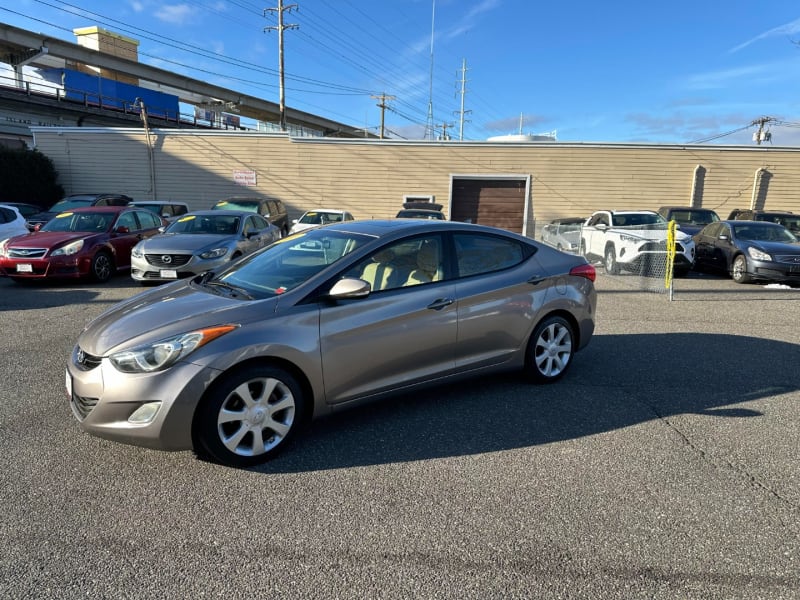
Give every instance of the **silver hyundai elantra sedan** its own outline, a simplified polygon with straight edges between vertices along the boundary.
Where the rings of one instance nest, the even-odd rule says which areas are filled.
[[[418,220],[364,220],[319,227],[294,234],[229,266],[226,270],[181,280],[136,295],[95,318],[81,333],[66,368],[66,386],[73,412],[85,431],[107,439],[164,450],[194,450],[198,455],[230,466],[245,467],[261,463],[282,449],[303,423],[316,416],[422,386],[506,370],[524,370],[534,382],[549,383],[563,376],[593,335],[596,304],[595,269],[583,259],[507,231],[465,223]]]

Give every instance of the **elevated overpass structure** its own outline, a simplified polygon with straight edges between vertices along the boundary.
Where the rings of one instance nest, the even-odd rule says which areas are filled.
[[[280,109],[278,104],[133,60],[56,38],[0,23],[0,62],[8,65],[5,76],[0,76],[0,137],[25,142],[31,138],[29,126],[130,126],[141,121],[141,113],[124,106],[111,107],[86,97],[83,102],[67,97],[58,87],[31,81],[27,67],[43,69],[63,69],[81,65],[91,66],[99,72],[112,73],[127,81],[135,81],[140,87],[177,96],[181,103],[214,111],[230,113],[265,126],[263,130],[279,131]],[[286,106],[285,113],[288,133],[292,135],[348,138],[365,137],[364,130]],[[153,118],[153,126],[213,128],[216,124],[189,117],[174,120]]]

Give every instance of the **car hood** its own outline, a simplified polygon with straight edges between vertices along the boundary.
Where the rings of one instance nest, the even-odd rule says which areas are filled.
[[[29,248],[33,249],[52,248],[79,239],[87,239],[97,235],[86,232],[42,232],[41,231],[21,235],[11,239],[8,244],[16,248]]]
[[[221,245],[235,241],[239,236],[211,234],[158,234],[143,241],[139,244],[139,248],[146,253],[158,253],[191,252],[205,248],[209,246]]]
[[[757,248],[769,254],[779,254],[800,255],[800,242],[754,241],[743,241],[745,245]]]
[[[134,296],[103,313],[87,325],[78,338],[78,343],[83,350],[95,356],[104,356],[115,350],[152,342],[203,327],[229,323],[240,324],[273,313],[278,299],[255,301],[243,301],[192,287],[188,281],[168,285]]]

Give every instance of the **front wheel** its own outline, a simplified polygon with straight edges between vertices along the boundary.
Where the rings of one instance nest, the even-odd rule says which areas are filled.
[[[740,254],[734,259],[731,273],[732,279],[737,283],[745,284],[753,280],[747,272],[747,262],[745,256]]]
[[[294,377],[283,369],[269,366],[251,366],[223,377],[210,391],[204,403],[199,407],[195,423],[195,445],[199,455],[206,455],[216,462],[235,467],[248,467],[266,462],[282,449],[298,427],[304,407],[304,399],[302,389]]]
[[[574,352],[574,335],[572,327],[566,319],[558,316],[552,316],[545,319],[537,325],[529,341],[526,358],[526,373],[530,379],[537,383],[549,383],[560,379],[570,366]]]
[[[607,273],[616,275],[620,273],[620,269],[616,259],[615,251],[613,246],[608,246],[605,252],[605,256],[604,265]]]
[[[109,253],[105,251],[99,251],[92,259],[90,267],[90,272],[93,279],[100,283],[105,283],[110,279],[113,273],[114,269],[113,259]]]

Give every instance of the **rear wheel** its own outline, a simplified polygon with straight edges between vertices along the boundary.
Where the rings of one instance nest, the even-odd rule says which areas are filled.
[[[107,282],[111,277],[114,270],[113,260],[110,254],[105,251],[100,251],[93,257],[90,268],[91,277],[98,282],[103,283]]]
[[[572,327],[566,319],[558,316],[549,316],[538,324],[529,340],[526,358],[526,373],[531,380],[538,383],[549,383],[560,379],[570,366],[574,352],[574,335]]]
[[[195,446],[200,445],[199,454],[205,454],[214,461],[234,467],[247,467],[263,463],[273,457],[295,433],[304,410],[304,401],[302,389],[293,376],[279,367],[263,366],[252,366],[224,376],[210,391],[205,401],[199,408],[195,423]]]
[[[732,278],[735,282],[743,284],[751,282],[753,280],[747,271],[747,262],[745,256],[740,254],[733,261],[731,274]]]
[[[615,251],[613,246],[609,245],[605,250],[605,254],[604,265],[607,273],[617,275],[620,271],[619,266],[616,260],[616,256]]]

